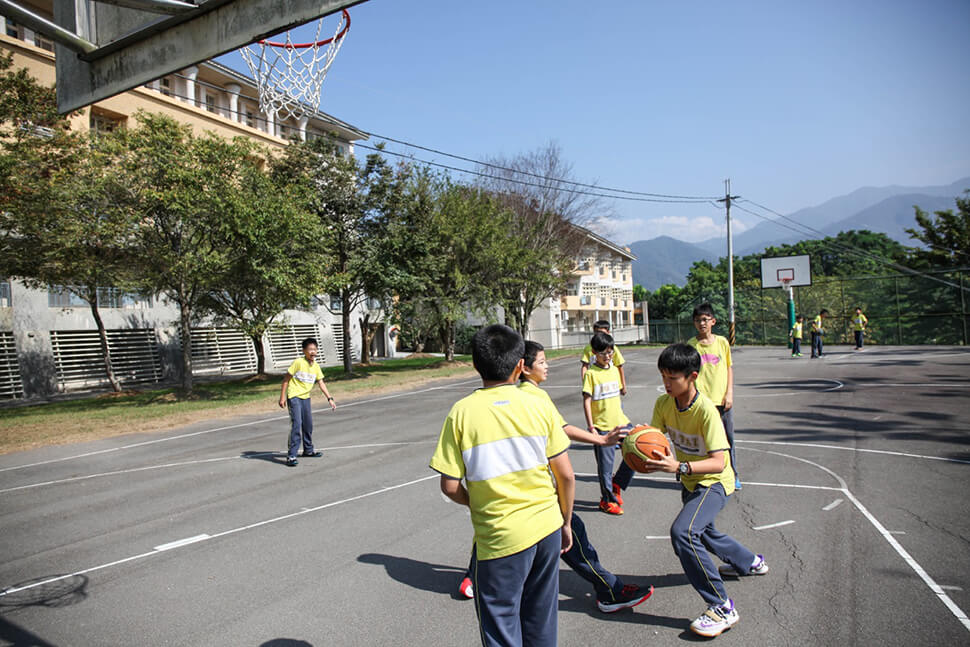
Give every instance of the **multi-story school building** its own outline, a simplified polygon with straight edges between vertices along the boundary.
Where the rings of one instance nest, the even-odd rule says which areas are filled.
[[[594,321],[603,320],[611,321],[611,333],[618,343],[637,341],[640,336],[634,320],[632,261],[637,259],[628,248],[617,244],[585,228],[577,227],[585,237],[585,243],[575,259],[575,268],[570,277],[565,293],[551,299],[534,313],[530,320],[530,337],[551,348],[581,346],[588,342]]]
[[[210,60],[80,110],[70,119],[75,130],[104,130],[132,125],[136,110],[165,114],[201,133],[208,130],[225,137],[247,136],[268,147],[283,148],[294,135],[304,140],[327,134],[348,154],[353,154],[354,141],[366,139],[366,133],[319,110],[300,120],[277,121],[259,110],[257,90],[253,79]],[[41,397],[72,390],[101,387],[106,384],[97,331],[88,305],[56,285],[44,290],[30,289],[20,282],[0,277],[0,398]],[[102,286],[99,301],[118,375],[126,386],[175,379],[179,365],[180,341],[174,324],[178,311],[162,297],[146,299],[123,293],[111,286]],[[320,339],[320,363],[335,364],[342,362],[342,330],[339,300],[323,296],[312,310],[289,310],[284,313],[284,324],[266,336],[267,370],[281,370],[299,354],[299,341],[310,335]],[[193,330],[192,351],[197,374],[255,372],[256,358],[252,342],[237,330],[204,325]],[[0,52],[13,54],[14,69],[26,68],[44,86],[55,82],[54,45],[35,32],[0,16]],[[367,303],[351,315],[354,358],[360,353],[359,317],[374,303]],[[375,336],[376,355],[386,355],[392,347],[386,328]],[[52,1],[31,2],[32,9],[52,19]]]

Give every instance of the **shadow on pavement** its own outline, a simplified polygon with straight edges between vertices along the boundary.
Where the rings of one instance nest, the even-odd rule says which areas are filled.
[[[57,575],[49,575],[18,583],[4,590],[13,590],[41,583],[25,590],[13,592],[0,597],[0,612],[28,607],[62,608],[83,602],[88,596],[85,590],[89,580],[85,575],[74,575],[47,582],[63,576]]]
[[[50,643],[12,623],[0,615],[0,643],[5,645],[9,644],[15,647],[56,647],[54,644]]]
[[[286,456],[285,452],[263,451],[264,452],[246,451],[241,454],[242,458],[248,459],[261,460],[285,466],[286,464]]]
[[[433,564],[408,558],[375,553],[366,553],[358,556],[358,562],[383,566],[389,577],[413,588],[441,594],[447,594],[458,600],[457,587],[461,577],[465,570],[465,565],[457,567],[448,565]]]
[[[313,647],[312,643],[302,640],[283,638],[276,638],[263,643],[258,647]]]

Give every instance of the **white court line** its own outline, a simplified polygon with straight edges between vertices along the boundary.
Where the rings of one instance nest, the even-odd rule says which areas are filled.
[[[958,459],[952,458],[882,450],[869,449],[810,443],[802,443],[783,441],[765,441],[751,440],[736,438],[736,442],[748,444],[760,444],[818,448],[880,454],[911,458],[919,458],[929,460],[933,460],[963,464],[970,464],[970,460]],[[751,451],[760,451],[751,449]]]
[[[239,455],[162,464],[96,473],[0,489],[0,494],[45,486],[56,485],[96,478],[185,466],[234,460],[252,460],[264,456],[271,456],[278,453],[283,456],[284,452],[260,452],[247,455]],[[350,449],[432,443],[436,441],[427,441],[395,442],[328,447],[317,447],[323,451],[333,451]]]
[[[164,544],[150,551],[111,562],[91,567],[68,574],[29,584],[24,586],[0,590],[0,597],[70,578],[109,568],[121,564],[158,555],[165,551],[192,544],[203,542],[286,520],[307,514],[405,487],[439,477],[438,473],[396,485],[386,487],[352,497],[287,514],[210,535],[200,535],[168,544]]]
[[[19,465],[0,468],[0,472],[22,469],[72,460],[160,443],[222,431],[282,420],[289,419],[288,414],[230,425],[141,442],[54,459]],[[431,387],[414,391],[401,392],[367,400],[354,401],[338,406],[342,409],[402,397],[446,389],[451,387],[481,381],[477,378],[472,380],[466,380],[449,385]],[[330,407],[313,410],[312,413],[331,412]]]
[[[754,385],[738,385],[747,388],[758,389],[776,387],[792,386],[792,385],[809,387],[809,385],[820,382],[827,383],[833,383],[836,385],[829,388],[819,390],[818,392],[825,392],[839,390],[845,387],[844,383],[836,379],[820,378],[810,378],[802,380],[795,380],[784,382],[758,384]],[[802,394],[810,388],[804,388],[801,391]]]
[[[784,457],[811,465],[827,473],[837,480],[841,486],[843,493],[869,521],[904,561],[910,566],[929,588],[964,626],[968,630],[970,630],[970,619],[967,615],[940,587],[880,522],[868,510],[855,496],[848,488],[847,483],[836,473],[823,465],[795,456],[767,450],[751,450],[768,454]]]
[[[669,535],[661,536],[654,536],[648,535],[644,538],[650,540],[659,540],[670,539]]]
[[[822,507],[822,511],[830,511],[842,503],[844,499],[838,498],[840,499],[836,499],[827,505]]]
[[[752,527],[752,530],[763,530],[775,528],[793,524],[796,523],[795,520],[786,520],[780,522],[754,527]]]
[[[209,534],[201,534],[195,536],[181,539],[154,547],[155,551],[161,552],[199,542],[210,538]]]

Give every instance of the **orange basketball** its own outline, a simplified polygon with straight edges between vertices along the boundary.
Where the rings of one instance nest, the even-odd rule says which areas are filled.
[[[661,431],[651,426],[643,424],[635,427],[624,440],[622,446],[622,452],[624,460],[629,467],[638,472],[647,473],[656,470],[643,462],[647,458],[655,460],[661,457],[670,455],[669,445],[665,436]]]

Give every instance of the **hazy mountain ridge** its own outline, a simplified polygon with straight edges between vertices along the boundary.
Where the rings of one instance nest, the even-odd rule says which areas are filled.
[[[791,220],[820,231],[827,236],[833,236],[842,231],[866,229],[884,233],[905,245],[918,244],[904,230],[916,226],[914,204],[929,213],[955,208],[955,198],[970,188],[970,176],[947,185],[920,187],[891,186],[887,187],[865,187],[814,206],[805,208],[788,215]],[[633,263],[633,280],[651,291],[667,283],[683,285],[689,270],[695,261],[706,260],[713,262],[727,254],[725,238],[715,238],[696,243],[690,243],[667,236],[636,242],[629,245],[639,259]],[[821,236],[793,231],[799,228],[790,221],[780,220],[760,223],[733,238],[736,257],[761,252],[768,246],[795,242]],[[758,208],[738,202],[746,208],[763,213]],[[751,215],[742,213],[741,217],[751,220]]]

